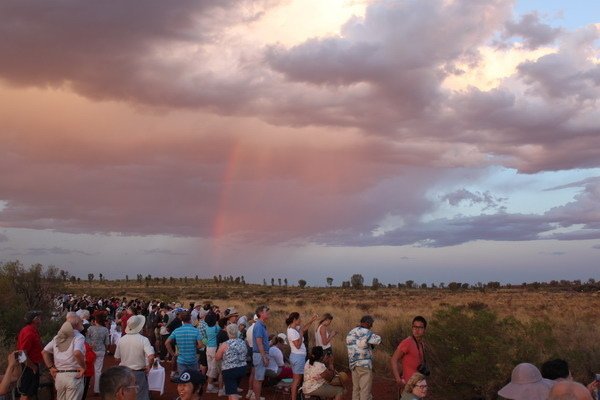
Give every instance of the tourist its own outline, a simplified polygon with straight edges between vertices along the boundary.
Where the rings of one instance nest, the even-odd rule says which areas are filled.
[[[224,329],[228,336],[228,340],[224,342],[220,345],[216,354],[216,360],[222,360],[222,373],[225,389],[224,393],[228,396],[229,400],[234,400],[238,398],[238,388],[243,377],[246,373],[247,367],[247,359],[246,361],[247,350],[245,342],[238,337],[239,332],[237,324],[235,322],[228,324]]]
[[[550,389],[553,385],[553,381],[543,378],[537,367],[529,363],[521,363],[514,368],[511,374],[511,378],[510,382],[497,392],[499,395],[506,399],[517,400],[547,400]]]
[[[542,364],[540,371],[543,378],[555,381],[568,380],[573,380],[567,361],[560,359],[552,359],[554,360],[549,360]]]
[[[425,318],[421,316],[415,316],[412,322],[412,334],[400,342],[390,360],[392,373],[398,386],[402,388],[414,373],[418,372],[427,376],[430,374],[427,366],[425,355],[424,337],[427,326],[427,322]],[[400,362],[402,366],[402,374],[399,373],[398,368]]]
[[[42,351],[42,343],[39,331],[42,320],[42,316],[40,311],[29,311],[25,316],[25,325],[18,334],[17,343],[17,349],[24,352],[27,358],[22,368],[22,374],[20,378],[18,390],[21,395],[21,400],[28,400],[37,395],[39,384],[39,365],[43,362]]]
[[[84,389],[84,381],[83,377],[85,370],[85,339],[77,330],[73,328],[73,322],[77,323],[77,328],[82,330],[83,328],[81,321],[75,313],[69,312],[70,316],[70,321],[66,321],[61,327],[57,335],[43,348],[42,355],[45,363],[49,370],[54,381],[58,400],[81,400]]]
[[[178,353],[176,357],[177,363],[177,370],[179,374],[186,370],[198,370],[197,349],[205,346],[201,339],[199,331],[191,323],[191,314],[186,311],[182,311],[179,315],[182,322],[182,326],[174,330],[165,342],[166,347],[170,355],[175,359],[175,351],[173,348],[172,343],[174,340],[177,346]]]
[[[106,351],[110,341],[110,336],[109,331],[106,327],[106,312],[98,311],[94,313],[94,322],[87,331],[86,340],[91,346],[96,356],[94,364],[94,381],[93,392],[97,395],[100,391],[99,385]]]
[[[101,400],[135,400],[138,391],[138,387],[136,383],[136,379],[133,372],[130,368],[123,366],[115,366],[108,369],[101,374],[100,379],[100,394]]]
[[[120,360],[120,366],[126,366],[133,370],[138,387],[137,400],[149,400],[149,391],[147,377],[146,375],[152,366],[154,359],[154,348],[146,337],[140,334],[145,324],[145,317],[141,315],[135,315],[128,318],[126,329],[127,334],[120,339],[117,345],[115,353],[115,358]]]
[[[346,342],[348,353],[349,365],[352,375],[353,390],[352,397],[353,400],[372,400],[372,395],[371,390],[372,386],[373,374],[372,352],[375,345],[381,344],[381,337],[371,331],[375,319],[369,315],[364,315],[360,321],[360,325],[351,330],[346,337]]]
[[[579,383],[567,380],[563,380],[558,382],[554,384],[549,393],[548,400],[593,400],[592,396],[589,390],[583,385]]]
[[[254,373],[253,388],[253,394],[251,399],[262,400],[261,396],[262,384],[265,378],[266,367],[269,365],[269,337],[266,324],[270,316],[270,308],[264,305],[257,307],[255,314],[258,318],[254,325],[252,332],[252,344]]]
[[[341,400],[345,389],[339,385],[330,384],[336,375],[333,363],[333,357],[326,353],[321,346],[314,346],[311,350],[308,360],[305,365],[304,370],[305,379],[302,388],[303,394],[323,398],[332,398],[335,400]]]
[[[286,366],[283,351],[286,345],[287,336],[284,333],[282,336],[276,335],[271,335],[269,353],[269,358],[270,360],[265,373],[267,377],[275,379],[281,379],[293,377],[292,367]]]
[[[292,312],[288,317],[285,322],[287,326],[287,338],[291,349],[290,362],[293,373],[293,379],[291,387],[291,400],[296,400],[298,391],[303,377],[307,351],[303,338],[304,334],[309,326],[319,317],[315,314],[303,327],[299,312]]]
[[[329,331],[329,328],[333,319],[332,314],[328,313],[324,313],[315,332],[315,346],[321,346],[325,352],[331,355],[332,353],[332,345],[331,340],[337,335],[337,331]]]
[[[95,368],[94,366],[96,358],[96,355],[92,347],[88,342],[84,342],[85,350],[85,361],[84,384],[84,388],[82,396],[82,400],[86,399],[89,388],[90,382],[95,373]],[[82,332],[85,332],[85,328],[84,328]]]
[[[418,400],[423,398],[427,395],[428,387],[426,380],[426,377],[422,374],[417,372],[412,375],[408,380],[404,386],[403,392],[400,400]]]
[[[19,367],[18,359],[20,355],[20,351],[16,351],[8,353],[7,363],[7,367],[4,373],[0,379],[0,400],[7,400],[12,397],[8,394],[10,394],[14,383],[18,381],[18,380],[21,375],[21,371]]]
[[[217,323],[218,319],[218,315],[212,310],[208,312],[205,318],[206,325],[202,328],[205,335],[202,339],[206,344],[206,352],[208,368],[207,373],[208,382],[207,393],[218,393],[218,379],[220,372],[215,357],[217,349],[217,336],[220,329]]]
[[[177,377],[174,381],[177,385],[177,390],[179,397],[175,400],[198,400],[201,398],[203,385],[206,379],[198,370],[188,370],[190,371],[185,371]]]

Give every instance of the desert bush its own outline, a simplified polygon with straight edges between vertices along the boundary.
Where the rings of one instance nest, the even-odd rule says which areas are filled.
[[[530,362],[539,364],[550,352],[555,343],[550,325],[543,321],[521,322],[512,317],[501,318],[493,311],[483,308],[468,309],[463,307],[448,307],[435,313],[427,332],[428,344],[427,353],[433,372],[430,379],[436,392],[444,393],[450,398],[464,398],[481,397],[487,399],[497,399],[496,393],[505,383],[515,365],[521,362]]]

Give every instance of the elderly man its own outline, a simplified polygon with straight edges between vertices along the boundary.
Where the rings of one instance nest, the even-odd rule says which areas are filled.
[[[375,345],[381,344],[381,337],[371,331],[375,319],[369,315],[364,315],[360,321],[360,325],[350,331],[346,338],[346,343],[348,352],[349,366],[352,373],[352,381],[353,385],[352,400],[372,400],[372,394],[371,390],[373,377],[372,366],[372,351]]]
[[[130,368],[133,372],[138,387],[137,400],[149,400],[149,388],[146,374],[152,366],[154,361],[154,349],[148,339],[140,333],[145,324],[145,317],[140,315],[134,315],[129,318],[127,322],[126,331],[127,335],[123,336],[118,342],[115,353],[115,358],[120,360],[120,366],[125,366]]]
[[[81,400],[84,389],[84,382],[83,375],[85,371],[85,338],[78,331],[83,329],[82,320],[73,312],[67,313],[67,320],[61,327],[57,335],[46,346],[42,352],[43,359],[51,374],[55,381],[55,385],[58,400]]]
[[[42,343],[39,331],[42,316],[40,311],[29,311],[25,317],[25,325],[19,333],[17,341],[17,349],[25,352],[27,359],[22,371],[22,375],[20,379],[20,384],[18,389],[21,394],[21,399],[26,400],[37,395],[39,383],[39,364],[43,362],[42,351]]]
[[[138,387],[136,383],[136,378],[130,368],[122,366],[115,366],[117,367],[112,367],[103,372],[100,378],[100,395],[102,400],[135,400],[137,395]]]
[[[588,389],[583,385],[579,383],[566,380],[556,382],[550,391],[549,395],[548,400],[592,400],[592,397]]]

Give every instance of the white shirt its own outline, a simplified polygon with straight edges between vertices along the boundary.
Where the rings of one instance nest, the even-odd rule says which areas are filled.
[[[327,349],[331,347],[331,342],[330,342],[326,345],[323,344],[323,341],[320,332],[321,328],[324,327],[325,333],[326,338],[330,338],[330,334],[326,327],[323,326],[325,325],[319,325],[315,333],[315,346],[320,346],[324,349]]]
[[[81,366],[75,358],[73,353],[78,349],[85,357],[85,337],[80,333],[76,331],[70,347],[64,352],[59,351],[54,338],[45,346],[44,350],[49,353],[53,354],[55,367],[59,370],[73,370],[81,368]]]
[[[304,344],[303,339],[300,335],[300,333],[294,328],[288,328],[287,331],[287,335],[289,346],[290,344],[291,352],[294,354],[306,355],[306,348]],[[300,348],[296,348],[293,342],[293,341],[299,339],[300,339],[301,343]]]
[[[147,364],[147,357],[154,354],[154,349],[146,337],[139,334],[126,334],[125,336],[121,337],[117,345],[114,357],[121,360],[119,366],[126,366],[134,370],[140,370],[146,368]]]
[[[284,366],[284,359],[283,354],[280,349],[276,346],[272,346],[269,350],[269,364],[267,367],[267,369],[277,372],[279,368]]]
[[[255,323],[251,325],[247,328],[246,333],[246,341],[248,345],[248,346],[253,347],[253,329],[255,325]]]

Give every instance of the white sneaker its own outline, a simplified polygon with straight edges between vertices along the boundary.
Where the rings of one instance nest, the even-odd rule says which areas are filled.
[[[208,384],[206,392],[209,393],[218,393],[219,391],[219,389],[213,385],[212,384]]]
[[[245,399],[254,399],[254,394],[253,390],[248,390],[248,391],[245,397],[247,398]]]
[[[219,397],[223,396],[227,396],[224,389],[219,389],[218,391],[218,395]]]

